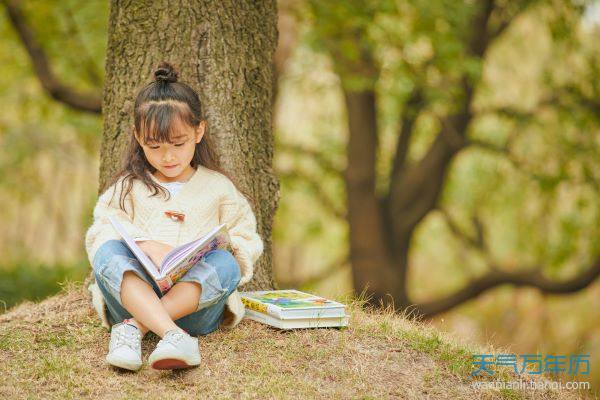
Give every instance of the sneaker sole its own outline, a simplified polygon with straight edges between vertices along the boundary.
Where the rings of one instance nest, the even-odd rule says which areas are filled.
[[[133,364],[123,360],[111,358],[107,358],[106,361],[111,365],[115,367],[116,367],[133,371],[138,371],[141,367],[143,365]]]
[[[172,369],[180,369],[192,367],[197,365],[189,365],[186,361],[174,358],[167,358],[155,361],[151,365],[153,369],[161,370]]]

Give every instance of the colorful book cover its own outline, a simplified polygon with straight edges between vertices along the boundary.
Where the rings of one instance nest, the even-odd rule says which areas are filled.
[[[315,318],[334,317],[344,315],[345,305],[323,297],[299,291],[292,289],[287,290],[260,291],[248,292],[239,292],[245,306],[250,309],[282,319],[303,318]]]

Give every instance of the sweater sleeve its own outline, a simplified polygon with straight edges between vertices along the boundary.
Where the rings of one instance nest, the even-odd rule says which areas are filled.
[[[240,266],[241,278],[239,285],[242,285],[250,281],[253,275],[253,268],[254,264],[263,251],[263,242],[260,236],[257,232],[257,225],[255,216],[249,203],[242,193],[239,192],[232,182],[228,180],[228,189],[224,198],[221,202],[219,211],[220,217],[220,223],[226,223],[231,240],[234,255]]]
[[[117,219],[128,233],[131,237],[141,237],[145,238],[151,236],[143,230],[133,224],[132,219],[129,214],[132,212],[131,206],[127,206],[128,201],[131,201],[130,192],[125,200],[125,208],[127,212],[123,211],[119,206],[120,191],[116,188],[120,189],[122,180],[119,180],[99,196],[93,212],[93,222],[86,232],[85,241],[85,245],[90,264],[92,264],[96,253],[100,246],[109,240],[120,240],[121,237],[109,221],[108,217],[111,216]]]

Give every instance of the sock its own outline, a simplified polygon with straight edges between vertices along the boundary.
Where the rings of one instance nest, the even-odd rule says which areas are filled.
[[[123,323],[134,327],[139,330],[140,330],[139,327],[132,322],[132,319],[126,319],[122,321],[124,322]]]

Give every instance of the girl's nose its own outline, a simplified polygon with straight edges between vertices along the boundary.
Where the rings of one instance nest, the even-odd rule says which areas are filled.
[[[167,151],[164,155],[163,157],[163,161],[166,162],[172,161],[173,159],[171,152]]]

